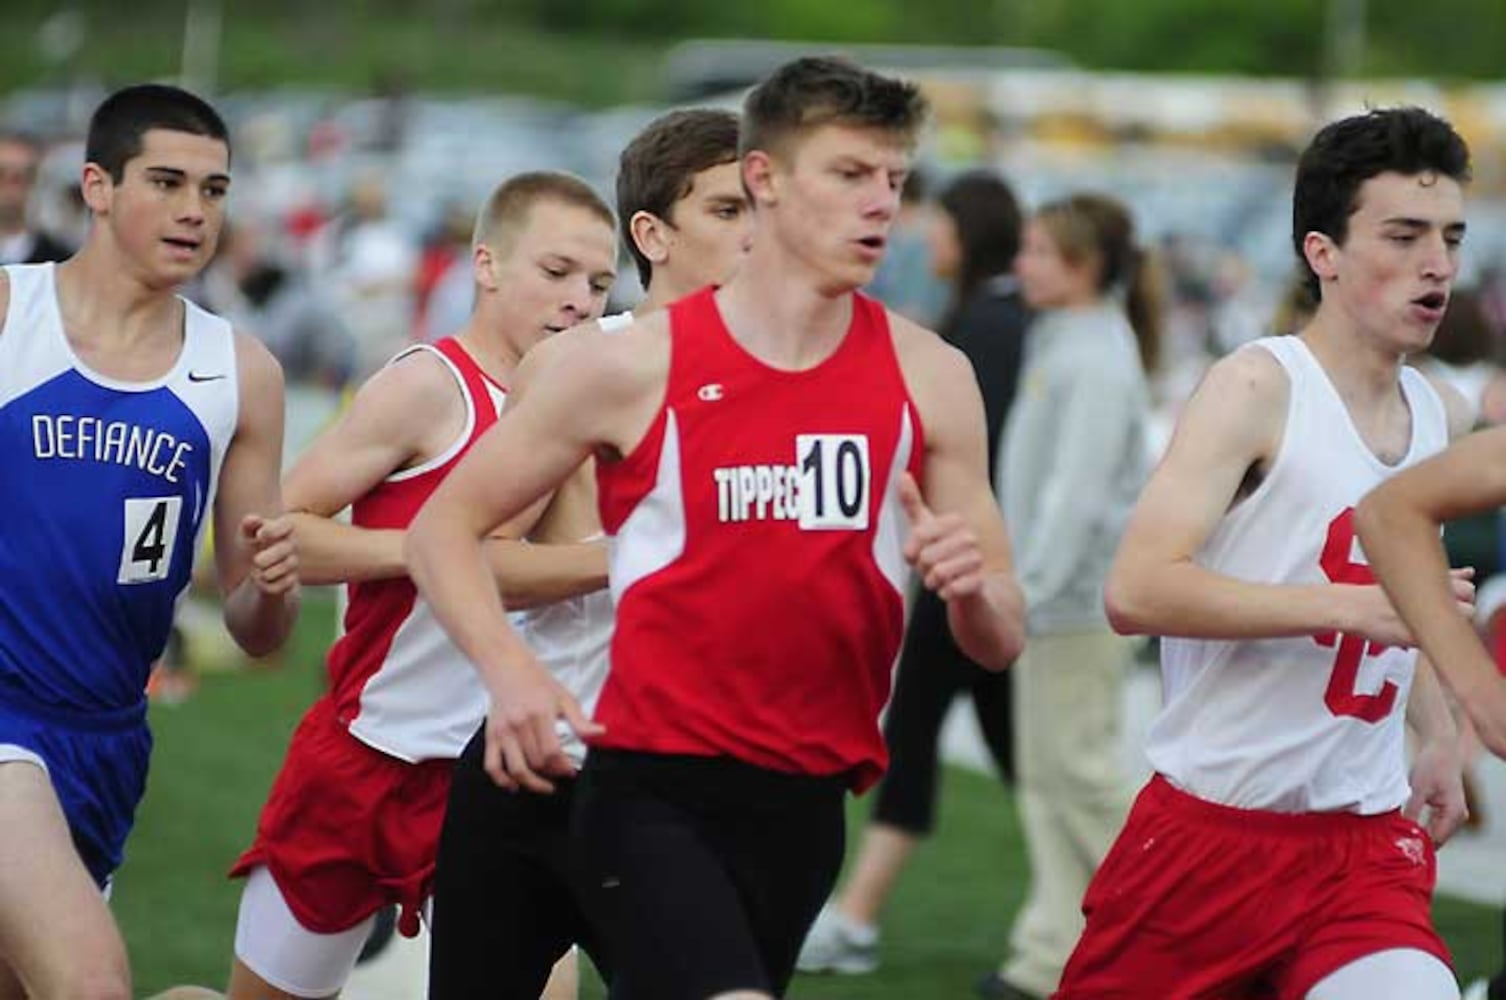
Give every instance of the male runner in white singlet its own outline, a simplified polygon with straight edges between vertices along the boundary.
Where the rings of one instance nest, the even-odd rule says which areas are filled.
[[[1447,951],[1430,921],[1435,849],[1464,817],[1457,735],[1433,671],[1411,651],[1412,637],[1373,578],[1354,537],[1354,506],[1377,482],[1441,449],[1469,421],[1461,399],[1402,364],[1406,355],[1428,348],[1457,272],[1469,151],[1450,125],[1421,109],[1401,107],[1343,119],[1320,130],[1298,162],[1292,240],[1321,304],[1300,335],[1257,340],[1216,364],[1182,414],[1170,449],[1139,500],[1105,589],[1110,620],[1122,632],[1161,635],[1166,704],[1150,730],[1148,754],[1155,771],[1083,900],[1087,927],[1062,978],[1060,998],[1276,997],[1282,1000],[1449,1000],[1458,996]],[[1417,729],[1421,747],[1409,778],[1403,754],[1403,715]],[[1454,580],[1455,600],[1467,610],[1474,590],[1462,574]],[[1424,805],[1431,810],[1426,829],[1416,822]]]

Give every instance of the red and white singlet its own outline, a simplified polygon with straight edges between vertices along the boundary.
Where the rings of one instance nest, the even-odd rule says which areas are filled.
[[[883,306],[855,293],[851,325],[834,354],[812,369],[792,372],[770,368],[738,346],[723,322],[711,288],[670,305],[671,357],[664,403],[643,441],[621,461],[597,466],[602,522],[612,541],[610,581],[618,613],[608,678],[595,716],[607,729],[596,745],[657,753],[728,756],[772,770],[819,775],[848,772],[859,789],[874,782],[887,760],[876,718],[887,699],[903,626],[904,538],[908,528],[896,489],[902,470],[919,478],[924,450],[919,414],[905,386]]]
[[[350,584],[344,633],[330,649],[327,664],[336,717],[352,735],[379,751],[409,762],[457,757],[486,714],[488,699],[477,672],[460,650],[454,646],[409,577]],[[445,364],[460,386],[466,405],[466,426],[447,450],[424,464],[394,473],[352,506],[352,524],[372,529],[406,529],[424,502],[474,442],[496,421],[506,390],[488,377],[458,342],[449,337],[430,345],[416,345],[393,360],[417,351],[431,351]]]

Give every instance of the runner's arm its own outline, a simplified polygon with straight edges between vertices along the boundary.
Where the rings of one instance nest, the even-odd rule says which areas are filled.
[[[932,333],[915,328],[912,336],[924,338],[908,352],[907,381],[921,413],[924,432],[923,500],[913,482],[901,487],[912,534],[906,544],[906,556],[920,574],[923,583],[946,601],[949,626],[960,648],[977,663],[992,670],[1006,669],[1024,646],[1025,604],[1013,572],[1008,535],[988,480],[984,408],[969,361],[957,350],[941,343]]]
[[[265,656],[280,646],[290,633],[298,612],[297,559],[290,523],[285,518],[278,480],[283,435],[284,389],[281,368],[262,344],[238,332],[235,339],[240,401],[237,427],[221,465],[213,511],[216,544],[214,552],[216,576],[225,599],[222,614],[228,631],[243,650],[253,656]]]
[[[406,576],[402,555],[403,529],[371,529],[336,520],[337,514],[368,494],[394,473],[419,465],[443,451],[464,426],[464,404],[454,378],[442,362],[425,352],[415,352],[377,372],[363,385],[334,424],[321,434],[297,460],[283,483],[300,553],[300,579],[306,584],[335,584]]]
[[[1409,625],[1444,683],[1468,712],[1485,744],[1498,755],[1506,754],[1506,684],[1480,640],[1470,619],[1461,613],[1438,529],[1447,521],[1499,507],[1506,501],[1506,428],[1496,428],[1469,435],[1441,453],[1390,478],[1360,502],[1355,523],[1370,566]]]
[[[1185,407],[1167,453],[1152,474],[1130,518],[1105,586],[1105,607],[1112,625],[1119,633],[1229,639],[1311,635],[1327,631],[1349,632],[1391,645],[1407,644],[1410,638],[1378,586],[1325,584],[1293,585],[1248,582],[1204,568],[1194,558],[1241,493],[1247,476],[1275,461],[1285,422],[1289,389],[1286,373],[1268,352],[1250,346],[1216,362]]]

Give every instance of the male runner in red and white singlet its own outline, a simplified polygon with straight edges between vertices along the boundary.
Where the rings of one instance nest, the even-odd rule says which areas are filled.
[[[563,358],[546,370],[420,513],[407,545],[414,578],[448,630],[483,670],[499,718],[492,723],[503,780],[536,790],[571,772],[553,727],[561,715],[592,744],[577,786],[571,839],[584,876],[587,912],[599,922],[617,968],[613,992],[658,998],[765,997],[783,992],[805,931],[831,887],[842,857],[844,790],[868,788],[885,764],[878,724],[901,634],[906,561],[948,602],[949,621],[962,647],[980,664],[1002,670],[1022,646],[1022,607],[1002,523],[987,482],[982,407],[967,360],[936,337],[857,293],[880,261],[925,105],[914,88],[835,59],[807,58],[783,66],[748,96],[742,124],[742,178],[755,206],[754,245],[735,277]],[[480,539],[596,454],[602,521],[612,539],[611,587],[619,607],[610,674],[592,722],[507,627],[481,557]]]
[[[544,998],[575,997],[577,974],[571,945],[580,945],[605,979],[611,981],[612,961],[581,908],[569,869],[568,832],[574,782],[560,779],[550,795],[500,788],[487,770],[502,774],[500,758],[486,759],[487,737],[483,722],[457,761],[440,842],[435,881],[429,979],[430,1000],[466,1000],[478,996],[530,999]],[[750,209],[738,173],[738,117],[725,110],[680,109],[654,119],[621,153],[615,192],[621,239],[631,251],[647,296],[632,312],[608,316],[537,344],[513,375],[514,399],[525,399],[532,375],[587,342],[614,337],[633,321],[707,285],[728,280],[747,252],[751,229]],[[589,713],[607,677],[616,607],[607,586],[607,558],[597,500],[594,461],[588,460],[555,491],[542,511],[533,508],[499,528],[496,535],[531,542],[530,555],[540,559],[590,543],[600,546],[599,589],[518,612],[511,620],[535,656]],[[565,753],[578,765],[587,749],[566,724],[556,726]]]
[[[401,556],[404,531],[424,501],[497,417],[513,370],[527,349],[544,338],[600,314],[615,271],[614,219],[609,208],[586,184],[567,174],[530,172],[500,185],[479,214],[472,248],[477,301],[469,322],[456,336],[403,352],[364,385],[341,420],[315,442],[288,476],[286,491],[293,508],[305,582],[350,584],[346,629],[328,656],[330,690],[313,705],[296,732],[250,847],[233,871],[248,878],[240,906],[230,997],[323,997],[339,993],[350,973],[379,907],[395,903],[402,908],[398,927],[411,937],[432,886],[435,858],[453,764],[486,710],[485,694],[473,667],[448,639],[407,576]],[[545,574],[520,543],[487,543],[521,548],[492,579],[518,607],[558,599],[599,585],[599,555],[586,546],[553,548]],[[352,506],[352,525],[332,520],[347,505]]]

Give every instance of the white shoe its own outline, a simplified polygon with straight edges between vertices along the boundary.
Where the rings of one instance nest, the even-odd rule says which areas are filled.
[[[843,974],[870,974],[878,968],[878,931],[874,927],[855,924],[840,913],[828,903],[821,910],[807,935],[797,960],[797,969],[808,973],[831,972]]]
[[[1487,1000],[1489,984],[1487,980],[1482,978],[1474,981],[1465,989],[1460,1000]]]

